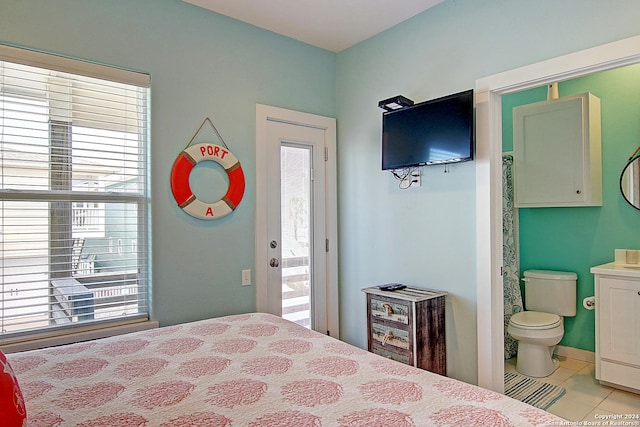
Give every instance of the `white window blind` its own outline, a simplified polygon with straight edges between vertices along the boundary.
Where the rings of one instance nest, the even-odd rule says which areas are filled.
[[[0,343],[32,333],[94,324],[98,327],[128,319],[135,321],[148,317],[149,234],[147,176],[149,75],[6,46],[0,47]]]

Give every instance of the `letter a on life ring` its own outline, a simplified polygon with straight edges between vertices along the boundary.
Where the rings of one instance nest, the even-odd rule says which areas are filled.
[[[238,205],[242,199],[245,188],[245,180],[242,168],[237,158],[225,147],[213,144],[201,143],[188,147],[179,154],[173,165],[171,175],[171,186],[173,195],[180,208],[190,215],[197,218],[207,220],[221,218],[232,212]],[[225,195],[219,200],[213,203],[203,202],[194,195],[190,187],[189,180],[190,174],[196,164],[209,159],[218,163],[226,170],[229,180],[229,187]]]

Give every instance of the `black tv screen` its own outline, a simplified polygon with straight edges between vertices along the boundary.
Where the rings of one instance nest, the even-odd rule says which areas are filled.
[[[427,101],[397,110],[383,113],[382,140],[382,169],[386,170],[417,166],[461,162],[473,160],[474,146],[473,90],[466,91]]]

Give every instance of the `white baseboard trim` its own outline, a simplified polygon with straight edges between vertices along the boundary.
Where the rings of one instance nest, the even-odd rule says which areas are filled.
[[[566,357],[591,363],[595,363],[595,352],[580,349],[558,345],[555,350],[555,355]]]

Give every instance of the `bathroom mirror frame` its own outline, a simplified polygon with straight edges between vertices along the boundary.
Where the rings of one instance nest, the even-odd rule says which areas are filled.
[[[640,152],[640,146],[626,164],[622,170],[620,177],[620,191],[626,202],[636,209],[640,211]]]

